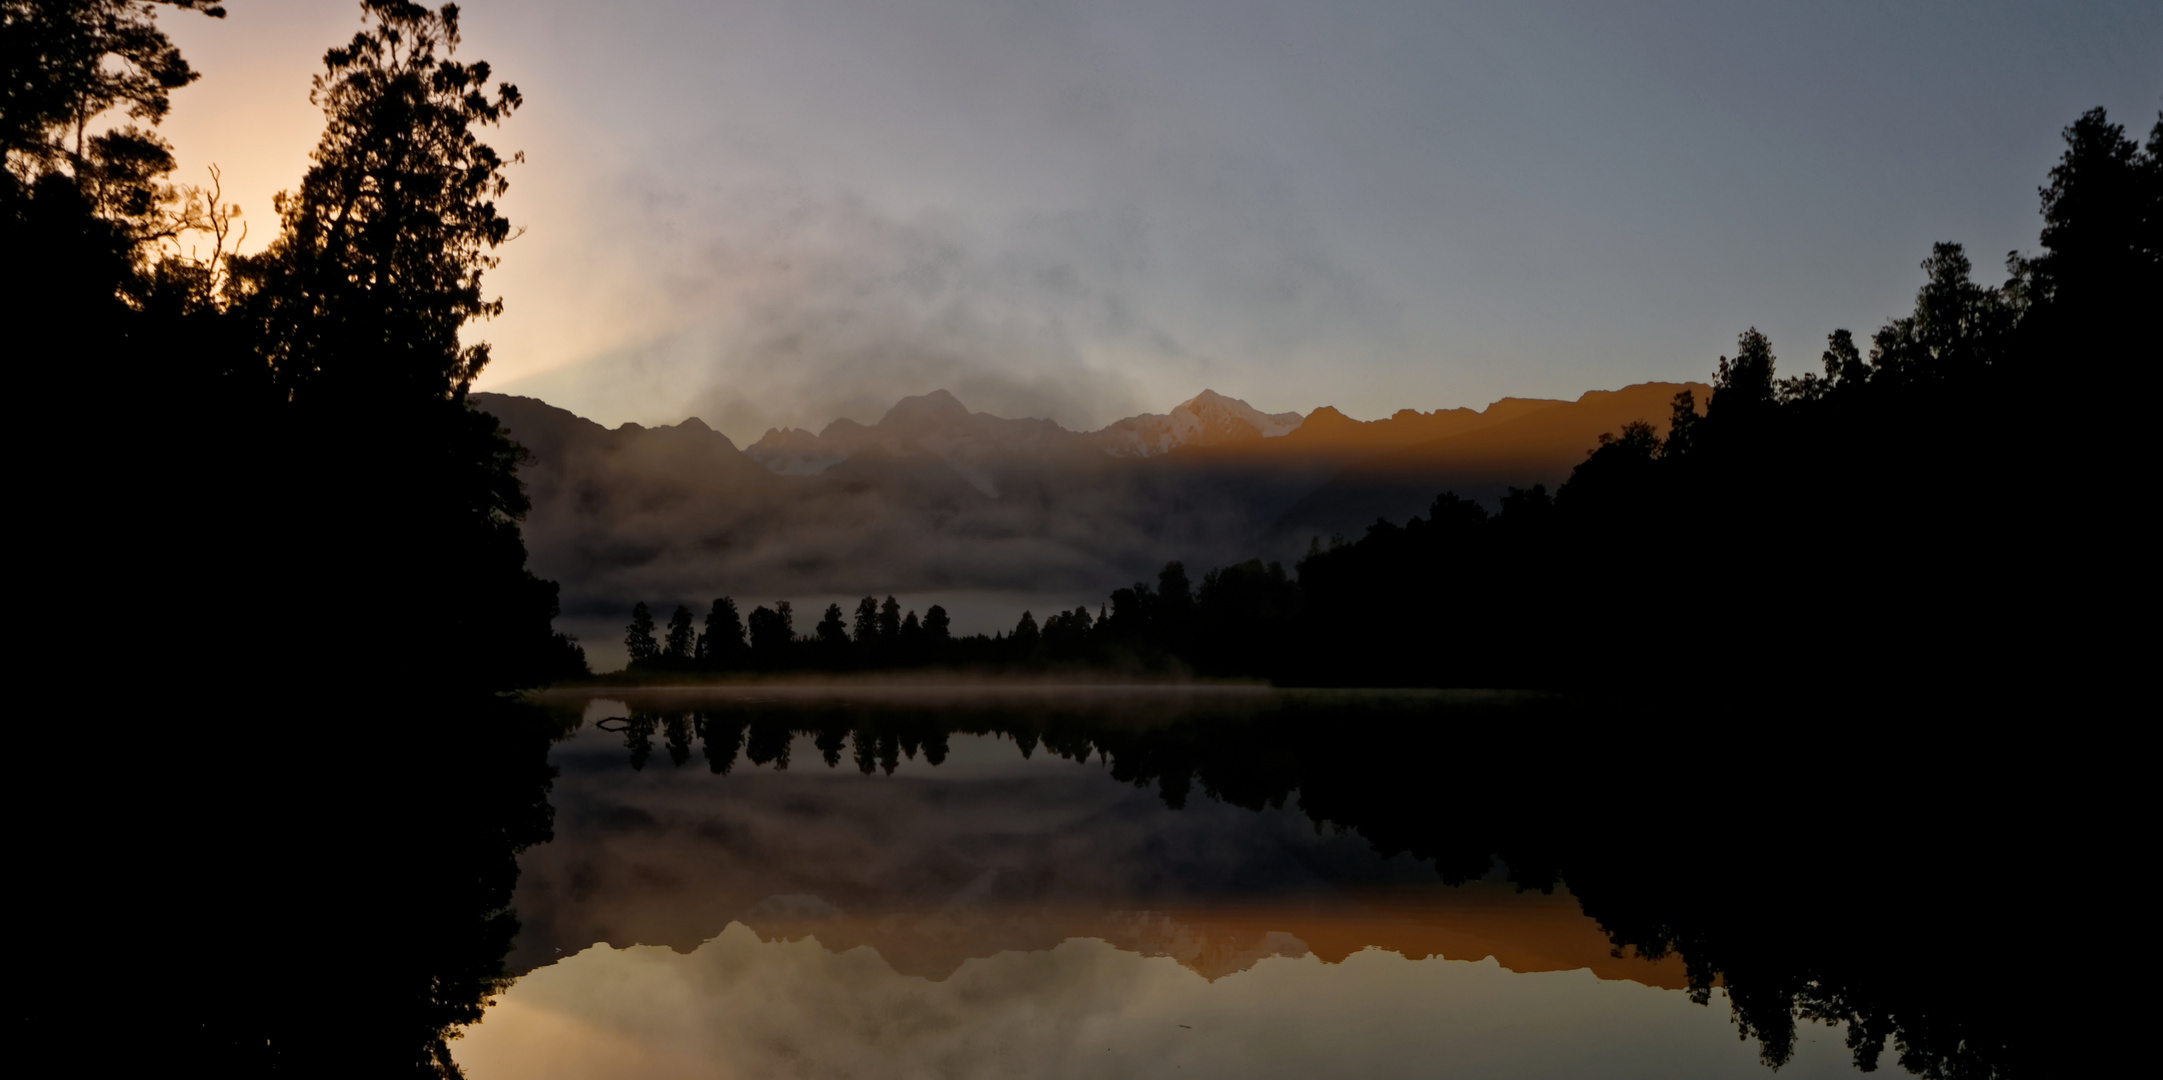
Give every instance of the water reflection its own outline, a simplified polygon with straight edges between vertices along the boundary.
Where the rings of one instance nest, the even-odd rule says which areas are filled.
[[[767,941],[736,923],[688,955],[657,947],[594,948],[523,978],[458,1049],[473,1078],[764,1076],[1142,1077],[1483,1076],[1745,1076],[1764,1071],[1721,1016],[1675,993],[1573,972],[1516,975],[1488,962],[1413,961],[1385,952],[1360,952],[1332,965],[1314,957],[1272,957],[1210,983],[1176,962],[1085,937],[1044,950],[1007,951],[969,962],[941,981],[898,973],[873,949],[833,950],[817,939]],[[1781,1077],[1851,1074],[1835,1035],[1810,1043]]]
[[[509,968],[531,972],[458,1052],[480,1077],[548,1037],[526,1028],[594,983],[708,987],[710,1000],[669,1006],[681,1014],[724,1009],[765,1034],[664,1051],[748,1072],[778,1039],[834,1070],[900,1036],[853,1039],[914,1010],[943,1035],[905,1053],[977,1059],[1004,1043],[983,987],[1020,979],[1047,1003],[1018,1008],[1078,1048],[1098,1024],[1147,1023],[1101,980],[1113,967],[1155,988],[1167,1010],[1231,1008],[1240,1047],[1374,993],[1505,1000],[1530,977],[1584,983],[1584,1008],[1512,1013],[1511,1026],[1560,1032],[1643,1007],[1632,1036],[1608,1029],[1613,1051],[1712,1017],[1721,1037],[1697,1031],[1653,1057],[1714,1067],[1735,1049],[1727,1011],[1766,1064],[1851,1071],[1888,1058],[1925,1075],[1990,1075],[2006,1071],[2014,1003],[1975,984],[1965,931],[1989,915],[1885,884],[1928,879],[1954,895],[1976,852],[1945,835],[1913,846],[1915,823],[1872,794],[1870,763],[1838,762],[1845,798],[1821,797],[1832,762],[1807,752],[1752,762],[1750,791],[1727,801],[1747,812],[1807,807],[1819,829],[1867,827],[1879,846],[1798,858],[1781,821],[1719,812],[1677,796],[1678,781],[1723,766],[1718,743],[1657,781],[1608,752],[1584,753],[1589,718],[1559,701],[1492,695],[1301,695],[1228,691],[1170,694],[1098,691],[934,695],[930,691],[650,694],[592,705],[585,730],[557,748],[557,840],[526,854],[516,904],[525,926]],[[1426,1019],[1399,1028],[1369,1023],[1369,1064],[1386,1072],[1455,1021],[1389,998]],[[589,1003],[568,1030],[597,1047],[645,1023]],[[798,992],[834,1003],[825,1022],[788,1020]],[[793,965],[745,984],[714,974]],[[1285,998],[1249,997],[1264,982]],[[1218,1067],[1247,1059],[1219,1048]]]
[[[135,1076],[439,1076],[452,1066],[449,1038],[482,1016],[482,1002],[506,985],[504,961],[520,925],[511,909],[520,849],[550,837],[550,743],[560,729],[537,710],[496,698],[423,701],[364,687],[332,704],[272,695],[233,721],[212,708],[203,722],[169,704],[136,711],[156,722],[93,747],[82,768],[41,765],[19,777],[19,876],[30,883],[17,934],[15,1013],[29,1072]]]

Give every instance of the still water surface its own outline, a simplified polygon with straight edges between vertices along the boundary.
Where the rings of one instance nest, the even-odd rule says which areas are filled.
[[[1510,866],[1469,864],[1426,841],[1404,843],[1360,807],[1433,804],[1442,834],[1458,819],[1476,851],[1511,814],[1447,810],[1453,774],[1527,768],[1528,762],[1439,761],[1420,791],[1361,791],[1359,777],[1406,787],[1401,755],[1448,723],[1542,722],[1540,712],[1503,699],[1428,699],[1411,708],[1419,737],[1368,720],[1314,733],[1311,748],[1224,749],[1242,731],[1283,721],[1283,696],[1263,691],[716,689],[552,698],[580,722],[553,750],[555,839],[523,854],[515,907],[524,926],[510,964],[521,976],[453,1047],[469,1077],[1214,1076],[1770,1077],[1760,1039],[1742,1034],[1717,977],[1692,998],[1684,955],[1649,959],[1614,942],[1562,880],[1547,891],[1514,885]],[[1805,1020],[1795,1028],[1779,1077],[1847,1076],[1858,1071],[1840,1028]],[[1278,775],[1325,755],[1354,777],[1335,797],[1316,774]],[[1905,1076],[1888,1051],[1880,1072]]]

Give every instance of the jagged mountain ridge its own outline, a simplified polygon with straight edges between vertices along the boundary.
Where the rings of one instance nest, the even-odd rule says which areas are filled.
[[[820,433],[773,432],[746,450],[695,418],[674,425],[605,427],[535,399],[475,393],[475,407],[493,413],[533,457],[521,471],[532,505],[523,530],[535,573],[561,582],[566,616],[593,620],[588,633],[616,621],[634,600],[699,603],[722,594],[764,599],[896,592],[1090,596],[1148,577],[1168,559],[1183,559],[1197,571],[1254,557],[1295,560],[1313,536],[1354,535],[1379,515],[1402,521],[1447,489],[1492,505],[1507,485],[1560,484],[1603,434],[1634,418],[1663,421],[1677,384],[1644,384],[1569,401],[1505,399],[1484,410],[1403,411],[1378,421],[1355,421],[1323,406],[1280,435],[1218,431],[1160,453],[1122,455],[1049,421],[975,414],[946,392],[905,399],[874,425],[838,420]]]
[[[1001,480],[1010,463],[1086,452],[1085,437],[1044,419],[1011,419],[971,411],[949,392],[943,389],[902,399],[877,422],[869,426],[846,418],[837,419],[816,435],[802,429],[772,429],[746,449],[746,454],[779,475],[818,475],[856,457],[875,450],[892,457],[927,453],[940,459],[975,488],[992,498],[1001,494]]]
[[[1044,419],[1009,419],[971,411],[949,392],[943,389],[902,399],[872,426],[841,417],[816,434],[800,428],[770,429],[745,452],[778,475],[817,475],[875,446],[891,454],[926,452],[936,455],[986,495],[999,496],[1002,467],[1013,460],[1087,452],[1119,457],[1154,457],[1182,447],[1282,436],[1299,427],[1303,416],[1296,412],[1265,414],[1244,402],[1206,390],[1165,413],[1128,417],[1096,431],[1076,433]]]
[[[1115,457],[1152,457],[1183,446],[1209,446],[1238,440],[1280,437],[1298,428],[1304,419],[1299,412],[1265,414],[1238,399],[1230,398],[1206,389],[1164,414],[1145,414],[1120,420],[1086,436],[1090,443]]]

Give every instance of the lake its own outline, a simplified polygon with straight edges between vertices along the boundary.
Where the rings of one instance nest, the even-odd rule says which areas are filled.
[[[1976,994],[1961,967],[1971,923],[1945,903],[1970,855],[1960,844],[1935,844],[1933,854],[1822,860],[1788,854],[1806,829],[1862,820],[1897,850],[1905,825],[1871,789],[1881,767],[1800,752],[1714,801],[1690,798],[1703,773],[1763,753],[1763,740],[1732,739],[1734,759],[1659,748],[1658,726],[1636,719],[1589,740],[1583,706],[1528,694],[1289,692],[1233,687],[839,686],[555,692],[541,698],[567,732],[552,748],[554,837],[519,856],[510,985],[451,1048],[469,1077],[998,1076],[1772,1076],[1849,1076],[1861,1061],[1882,1071],[2004,1070],[2010,1033],[1979,1039],[2004,1001]],[[1760,817],[1770,806],[1795,811],[1833,782],[1850,793],[1791,822]],[[1933,879],[1928,897],[1887,887],[1894,873]]]

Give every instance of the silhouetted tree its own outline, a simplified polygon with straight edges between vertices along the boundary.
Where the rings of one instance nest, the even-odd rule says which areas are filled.
[[[848,630],[841,607],[837,604],[830,604],[826,609],[823,617],[816,627],[816,634],[819,641],[830,647],[837,647],[847,644],[849,639]]]
[[[765,664],[775,664],[784,659],[794,639],[791,607],[789,601],[779,601],[772,609],[762,605],[754,609],[748,621],[751,649]]]
[[[457,333],[467,320],[499,314],[502,305],[481,293],[481,274],[497,262],[488,252],[513,233],[494,203],[506,191],[505,159],[475,137],[474,128],[498,124],[523,102],[516,87],[502,83],[490,91],[491,67],[451,60],[461,38],[456,5],[432,11],[406,0],[361,0],[371,23],[344,46],[330,49],[310,99],[324,108],[329,126],[297,191],[280,201],[283,232],[262,254],[235,260],[244,316],[257,327],[265,358],[287,396],[298,403],[332,393],[347,402],[458,400],[490,358],[486,343],[461,344]]]
[[[488,345],[470,339],[470,321],[495,315],[502,305],[481,293],[481,277],[512,228],[497,210],[507,162],[475,135],[518,107],[518,91],[493,82],[488,64],[454,61],[460,22],[455,5],[433,11],[402,0],[363,0],[364,25],[348,44],[328,50],[311,99],[324,110],[326,127],[297,189],[279,201],[280,233],[259,255],[232,258],[225,319],[246,360],[233,367],[260,373],[261,458],[249,481],[276,493],[272,527],[296,537],[263,573],[303,592],[332,588],[365,593],[385,612],[444,607],[450,624],[416,644],[415,668],[480,691],[531,684],[541,678],[536,659],[552,654],[557,587],[528,573],[518,523],[529,506],[515,471],[525,452],[506,438],[494,418],[469,408],[466,390],[488,360]],[[389,629],[355,625],[353,651]],[[284,663],[320,664],[304,655]]]
[[[1036,657],[1041,645],[1041,635],[1038,625],[1029,611],[1024,611],[1011,634],[1005,639],[1009,654],[1018,661],[1026,662]]]
[[[1528,520],[1543,518],[1552,509],[1552,500],[1544,484],[1535,484],[1529,489],[1521,489],[1511,485],[1500,501],[1502,509],[1502,517],[1520,516]]]
[[[921,622],[912,608],[904,616],[897,632],[896,649],[898,658],[901,663],[912,666],[922,665],[933,662],[937,659],[926,639]]]
[[[697,642],[697,660],[710,667],[725,668],[738,663],[745,648],[745,628],[733,598],[724,596],[713,600],[704,621],[704,629]]]
[[[1768,339],[1753,327],[1739,336],[1735,358],[1719,357],[1716,367],[1713,396],[1708,404],[1707,421],[1714,424],[1745,425],[1760,424],[1775,402],[1775,372],[1777,362]]]
[[[672,614],[666,634],[664,656],[672,663],[688,663],[693,659],[696,639],[692,613],[688,607],[679,604]]]
[[[1105,635],[1109,640],[1134,648],[1146,647],[1150,639],[1156,599],[1154,591],[1144,583],[1136,582],[1133,586],[1114,590],[1110,596],[1111,613],[1105,621]]]
[[[859,602],[855,611],[853,629],[853,638],[856,644],[869,646],[876,643],[878,636],[878,603],[872,596],[865,596]]]
[[[754,715],[748,727],[744,751],[745,759],[754,765],[762,766],[771,763],[777,771],[786,770],[790,762],[790,752],[794,734],[786,718],[768,715]],[[758,612],[767,610],[761,606],[753,612],[754,635],[758,624]]]
[[[1832,390],[1848,389],[1866,383],[1872,373],[1870,366],[1865,362],[1854,343],[1852,334],[1847,329],[1837,329],[1828,336],[1828,347],[1821,357],[1825,371],[1824,380]]]
[[[2154,349],[2154,297],[2163,290],[2163,140],[2163,112],[2159,112],[2145,148],[2136,145],[2100,107],[2085,113],[2062,132],[2066,148],[2040,191],[2042,206],[2041,255],[2009,258],[2014,291],[2027,310],[2022,335],[2030,351],[2053,366],[2071,363],[2110,382],[2130,379]]]
[[[1873,336],[1872,370],[1881,378],[1902,382],[1942,382],[1981,374],[1979,370],[2002,360],[2018,312],[2001,291],[1970,281],[1972,266],[1960,244],[1934,244],[1932,256],[1921,264],[1928,277],[1912,314],[1893,320]],[[1850,362],[1844,356],[1839,363],[1845,368]]]
[[[950,620],[947,611],[941,605],[933,604],[927,609],[923,625],[927,640],[936,648],[951,639]]]
[[[568,679],[589,677],[592,673],[585,651],[575,636],[559,631],[552,637],[553,647],[546,665],[552,679]]]
[[[1155,646],[1169,653],[1182,654],[1188,649],[1193,628],[1194,599],[1184,563],[1172,560],[1160,570],[1153,614],[1152,638]],[[1083,610],[1082,616],[1086,621],[1087,613]]]
[[[226,498],[226,489],[240,484],[223,455],[265,451],[266,441],[233,414],[241,403],[214,396],[232,388],[206,385],[199,369],[233,361],[229,355],[206,361],[196,347],[217,334],[213,312],[190,311],[205,265],[182,255],[171,240],[211,224],[202,211],[214,211],[221,229],[233,209],[169,184],[172,150],[155,131],[171,107],[171,94],[197,77],[157,23],[151,5],[116,0],[7,0],[0,10],[0,244],[17,268],[0,294],[0,314],[12,354],[66,357],[69,363],[20,365],[25,400],[51,399],[78,391],[82,371],[95,370],[111,382],[100,395],[111,420],[160,450],[177,481],[132,483],[129,511],[146,521],[191,513],[200,522],[229,522],[232,535],[262,538],[240,515],[267,502],[261,490]],[[230,598],[255,591],[221,579],[187,601],[202,631],[200,648],[169,650],[164,656],[209,654],[229,639],[223,620],[230,616],[234,630],[247,621]],[[167,557],[191,566],[194,579],[221,578],[226,567],[262,563],[219,553],[241,545],[218,527],[199,527],[165,541]],[[79,518],[110,505],[79,477],[58,475],[27,494],[56,516]],[[31,557],[56,564],[81,559],[101,575],[122,553],[92,539],[72,537],[65,547]],[[58,412],[34,410],[24,418],[33,441],[45,440],[43,412],[65,423]],[[224,10],[199,4],[172,4],[221,17]]]
[[[901,609],[894,596],[889,595],[879,610],[878,629],[880,640],[890,646],[898,641],[901,619]]]
[[[0,6],[0,60],[7,78],[0,88],[0,150],[5,152],[6,177],[0,180],[12,195],[72,189],[93,217],[114,227],[129,263],[139,266],[146,244],[171,237],[189,221],[173,210],[179,195],[162,181],[174,166],[170,145],[153,131],[170,110],[170,93],[199,77],[156,23],[152,6],[123,0],[9,0]],[[223,7],[188,0],[165,0],[169,5],[223,18]],[[115,111],[130,121],[117,129],[93,131],[90,124]]]
[[[1828,348],[1820,355],[1824,373],[1806,373],[1800,376],[1779,380],[1775,392],[1783,404],[1817,407],[1836,393],[1846,396],[1857,393],[1873,373],[1872,365],[1861,356],[1850,331],[1841,328],[1828,335]],[[1678,395],[1674,422],[1669,438],[1669,456],[1687,456],[1690,434],[1688,428],[1697,418],[1693,412],[1684,420],[1685,404],[1681,399],[1689,390]],[[1682,433],[1682,442],[1676,442],[1675,432]]]
[[[1639,510],[1651,510],[1658,497],[1656,472],[1664,443],[1653,424],[1639,419],[1625,424],[1620,435],[1605,433],[1599,436],[1597,447],[1579,464],[1555,496],[1556,505],[1566,513],[1597,515],[1620,521],[1637,518]]]
[[[1045,620],[1041,628],[1041,635],[1045,654],[1049,659],[1065,661],[1080,659],[1088,648],[1092,619],[1085,607],[1078,607],[1071,612],[1061,611],[1055,612]]]
[[[691,719],[688,713],[678,711],[661,714],[661,721],[665,744],[672,766],[680,767],[687,763],[690,755]]]
[[[650,758],[652,746],[652,736],[658,726],[658,716],[649,710],[633,709],[628,717],[624,718],[625,725],[623,729],[629,764],[634,771],[641,771]]]
[[[661,649],[655,638],[656,625],[646,604],[642,601],[634,605],[631,622],[626,627],[625,644],[632,664],[651,662],[660,655]]]
[[[713,711],[701,711],[694,717],[694,727],[701,742],[702,752],[708,762],[710,772],[716,775],[724,775],[730,772],[743,743],[745,720],[740,713]]]

